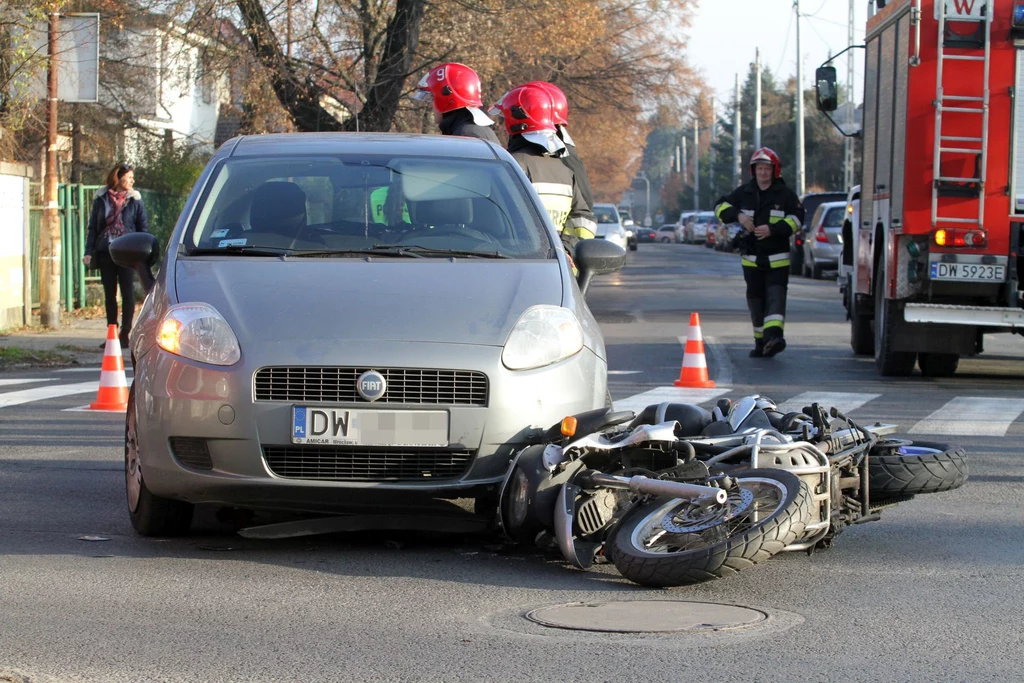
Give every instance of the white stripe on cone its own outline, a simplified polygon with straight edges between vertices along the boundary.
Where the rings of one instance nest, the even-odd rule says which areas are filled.
[[[127,387],[126,378],[123,371],[102,371],[99,386],[102,387]]]
[[[682,367],[687,368],[687,367],[694,368],[707,368],[705,355],[702,353],[698,354],[688,353],[684,355]]]
[[[688,341],[703,341],[702,334],[701,330],[699,326],[689,326],[689,330],[687,338]]]

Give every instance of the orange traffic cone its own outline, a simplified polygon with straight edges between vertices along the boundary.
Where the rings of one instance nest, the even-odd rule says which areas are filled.
[[[704,346],[698,313],[694,312],[691,315],[680,376],[673,384],[678,387],[687,387],[710,388],[715,387],[715,382],[709,380],[705,355]]]
[[[126,411],[129,390],[127,384],[122,354],[117,332],[117,325],[108,325],[108,331],[102,364],[100,382],[96,401],[90,404],[90,410]]]

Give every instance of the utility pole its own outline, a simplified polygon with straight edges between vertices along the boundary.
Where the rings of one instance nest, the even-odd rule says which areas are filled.
[[[685,186],[687,180],[686,175],[688,169],[687,150],[687,139],[684,134],[681,138],[681,162],[680,167],[682,174],[682,184]]]
[[[855,50],[849,49],[847,59],[847,101],[846,106],[847,112],[846,121],[848,134],[853,130],[856,103],[853,88],[854,70],[853,55]],[[844,141],[844,189],[848,189],[854,185],[854,139],[847,134]],[[849,0],[848,23],[848,49],[854,45],[854,36],[855,0]]]
[[[47,116],[48,122],[42,224],[40,234],[40,321],[43,327],[55,328],[60,325],[61,239],[59,217],[57,169],[58,64],[58,38],[60,27],[59,5],[54,1],[50,6],[48,32],[48,78],[47,93],[48,103]]]
[[[694,140],[694,169],[693,173],[694,203],[694,211],[700,211],[699,192],[699,110],[695,110],[695,115],[693,124]]]
[[[796,42],[797,58],[796,81],[796,116],[797,120],[796,141],[797,166],[796,189],[797,195],[802,196],[805,192],[804,121],[803,72],[800,33],[801,16],[800,9],[800,0],[793,0],[796,13]]]
[[[715,146],[716,140],[717,118],[714,93],[711,96],[711,118],[709,138],[710,138],[709,147],[709,184],[708,182],[709,193],[713,201],[715,194],[716,152]]]
[[[286,57],[290,60],[292,56],[292,0],[287,0],[286,5]]]
[[[761,146],[761,66],[759,48],[757,48],[755,55],[755,91],[754,114],[753,148],[757,151]]]
[[[738,72],[735,79],[734,104],[733,141],[733,181],[732,186],[736,187],[742,182],[741,159],[740,161],[741,147],[741,122],[740,107],[741,101],[740,80]]]

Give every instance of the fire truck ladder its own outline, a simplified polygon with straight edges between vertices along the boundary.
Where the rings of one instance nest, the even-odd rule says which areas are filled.
[[[957,17],[955,21],[976,21],[979,27],[971,37],[962,36],[947,30],[946,16],[947,0],[937,0],[938,16],[938,53],[935,110],[935,141],[934,145],[931,220],[933,229],[940,224],[971,224],[982,228],[984,216],[989,120],[989,87],[991,44],[991,27],[994,0],[985,0],[984,14],[976,18]],[[947,94],[943,81],[947,61],[981,64],[983,68],[982,91],[980,95],[963,93]],[[977,200],[977,218],[947,217],[938,215],[940,196],[958,196]],[[945,112],[954,113],[978,122],[978,135],[970,136],[956,136],[943,134],[943,125]],[[954,177],[941,175],[942,160],[956,154],[961,159],[966,155],[974,155],[975,163],[973,177]],[[967,69],[951,69],[954,84],[977,83],[977,76],[971,78]],[[951,47],[961,51],[955,54],[947,52]],[[969,49],[975,54],[962,54]]]

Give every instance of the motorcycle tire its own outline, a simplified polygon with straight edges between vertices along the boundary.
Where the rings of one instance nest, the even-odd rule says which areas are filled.
[[[731,475],[737,480],[737,487],[750,494],[747,500],[736,488],[731,490],[726,505],[709,508],[702,519],[693,515],[702,513],[689,500],[658,498],[637,504],[624,515],[607,542],[611,547],[610,556],[619,572],[630,581],[644,586],[665,587],[690,584],[727,576],[770,558],[798,539],[803,532],[811,513],[811,498],[808,490],[795,475],[783,470],[762,468],[743,471]],[[676,525],[676,530],[665,529],[665,522]],[[759,513],[757,519],[750,519],[754,513]]]
[[[881,441],[872,448],[869,457],[869,492],[872,501],[882,501],[893,498],[952,490],[964,484],[968,477],[968,465],[964,450],[949,444],[895,438]]]

